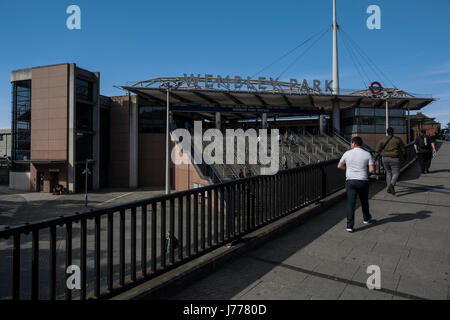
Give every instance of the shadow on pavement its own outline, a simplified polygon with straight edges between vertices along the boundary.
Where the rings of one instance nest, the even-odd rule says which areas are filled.
[[[388,215],[392,217],[382,219],[380,220],[375,220],[372,224],[364,226],[360,228],[353,230],[356,232],[365,230],[373,227],[377,227],[383,224],[390,223],[398,223],[405,222],[413,220],[422,220],[430,217],[431,212],[433,211],[427,211],[423,210],[415,213],[404,213],[394,214],[390,214]]]
[[[294,225],[283,233],[276,235],[268,241],[253,248],[249,251],[232,258],[211,273],[206,273],[195,279],[188,282],[194,285],[198,285],[197,281],[201,281],[202,277],[208,277],[218,272],[227,274],[223,277],[209,278],[207,284],[199,284],[203,288],[197,292],[187,297],[183,296],[183,290],[186,289],[191,292],[185,285],[179,288],[171,288],[169,292],[158,293],[158,297],[151,295],[143,298],[145,299],[222,299],[227,300],[231,299],[270,272],[276,267],[303,248],[307,246],[334,227],[346,218],[346,201],[344,200],[339,202],[331,208],[306,219],[301,225]],[[369,198],[371,198],[385,188],[385,182],[372,181],[370,185]],[[271,263],[265,263],[251,258],[251,255],[263,258],[270,259]],[[356,211],[360,206],[360,199],[357,200]],[[233,265],[232,269],[227,269],[227,265]],[[344,226],[341,232],[346,232]],[[264,256],[258,252],[265,252]],[[180,293],[182,298],[176,297]],[[301,232],[297,231],[301,228]]]

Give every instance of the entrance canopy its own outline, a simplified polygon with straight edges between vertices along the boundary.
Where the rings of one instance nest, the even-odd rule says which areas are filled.
[[[331,113],[334,101],[338,101],[341,110],[357,107],[376,107],[385,108],[386,97],[389,102],[389,108],[398,108],[414,110],[419,110],[435,100],[430,96],[411,94],[398,89],[384,89],[378,94],[373,94],[370,89],[356,90],[340,90],[338,94],[334,94],[330,88],[332,81],[327,81],[322,88],[319,81],[315,80],[309,84],[305,79],[301,84],[293,78],[290,82],[261,78],[257,80],[225,77],[218,76],[214,78],[208,75],[195,77],[185,75],[184,77],[158,78],[142,81],[130,86],[122,86],[121,88],[145,98],[156,105],[166,106],[167,88],[170,88],[170,106],[175,111],[198,112],[240,112],[278,114],[285,116],[296,115],[307,115]]]

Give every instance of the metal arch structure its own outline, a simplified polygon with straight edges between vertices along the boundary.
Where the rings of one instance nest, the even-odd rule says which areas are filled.
[[[269,78],[261,77],[257,79],[245,78],[237,76],[233,78],[229,76],[223,77],[219,75],[215,77],[208,75],[189,75],[184,74],[184,76],[174,77],[159,77],[141,81],[125,86],[121,86],[122,89],[129,90],[144,88],[151,88],[165,90],[169,89],[174,92],[183,90],[195,92],[199,95],[204,91],[234,93],[267,93],[289,95],[293,94],[300,95],[336,95],[332,88],[333,82],[326,80],[324,84],[319,80],[315,80],[311,83],[305,79],[300,82],[296,79],[290,79],[290,81],[281,81],[277,78]],[[367,97],[377,99],[382,98],[387,94],[389,98],[412,99],[433,99],[431,95],[419,94],[413,94],[397,88],[384,88],[379,94],[374,94],[368,89],[340,89],[337,95]],[[202,97],[207,99],[207,95]],[[319,87],[324,85],[324,88]]]
[[[185,75],[178,77],[160,77],[137,82],[132,85],[120,86],[121,89],[143,97],[156,105],[165,106],[167,102],[167,88],[170,92],[171,107],[222,108],[216,112],[239,112],[235,109],[257,109],[256,112],[274,113],[288,111],[295,115],[303,112],[313,114],[311,111],[325,110],[325,113],[331,113],[335,102],[339,102],[339,110],[345,110],[356,105],[379,107],[388,99],[391,106],[413,110],[419,110],[436,100],[431,95],[415,94],[395,88],[384,88],[379,94],[373,94],[369,88],[359,89],[341,89],[337,95],[331,90],[332,81],[325,82],[325,91],[321,88],[318,80],[314,80],[309,87],[307,80],[299,81],[292,79],[288,82],[277,79],[266,79],[261,77],[256,80],[237,77],[232,78],[219,76],[213,77],[208,75],[202,76]]]
[[[319,88],[323,83],[317,79],[310,83],[305,79],[301,82],[296,79],[292,79],[288,82],[279,80],[279,78],[271,78],[260,77],[256,80],[249,77],[244,78],[239,76],[231,77],[229,76],[223,77],[219,75],[215,77],[211,75],[196,75],[198,76],[184,74],[184,76],[178,77],[159,77],[137,82],[131,85],[131,87],[154,88],[166,89],[168,86],[173,89],[195,89],[217,91],[234,91],[238,92],[245,91],[252,92],[281,93],[288,94],[292,93],[309,94],[323,94],[332,91],[331,85],[332,81],[325,80],[324,88]]]

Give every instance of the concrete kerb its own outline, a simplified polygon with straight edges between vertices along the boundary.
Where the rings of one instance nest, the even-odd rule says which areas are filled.
[[[346,189],[337,192],[325,198],[316,204],[312,204],[288,215],[244,236],[233,246],[223,246],[193,260],[166,273],[111,298],[113,300],[162,299],[166,299],[178,290],[185,287],[224,265],[224,263],[248,251],[257,246],[259,246],[277,236],[303,223],[310,218],[324,212],[329,208],[346,198]]]

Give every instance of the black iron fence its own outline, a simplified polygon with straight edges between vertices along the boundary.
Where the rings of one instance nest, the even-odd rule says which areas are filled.
[[[0,299],[71,299],[108,298],[161,274],[295,211],[319,200],[343,188],[345,181],[344,172],[337,169],[338,159],[283,171],[273,176],[257,176],[204,187],[93,211],[10,228],[0,231]]]
[[[404,168],[412,162],[416,157],[416,153],[414,147],[414,142],[410,143],[405,146],[406,150],[406,156],[401,158],[401,163],[400,167],[403,169]],[[381,157],[380,157],[376,160],[375,165],[375,174],[379,176],[383,176],[385,175],[385,171]]]

